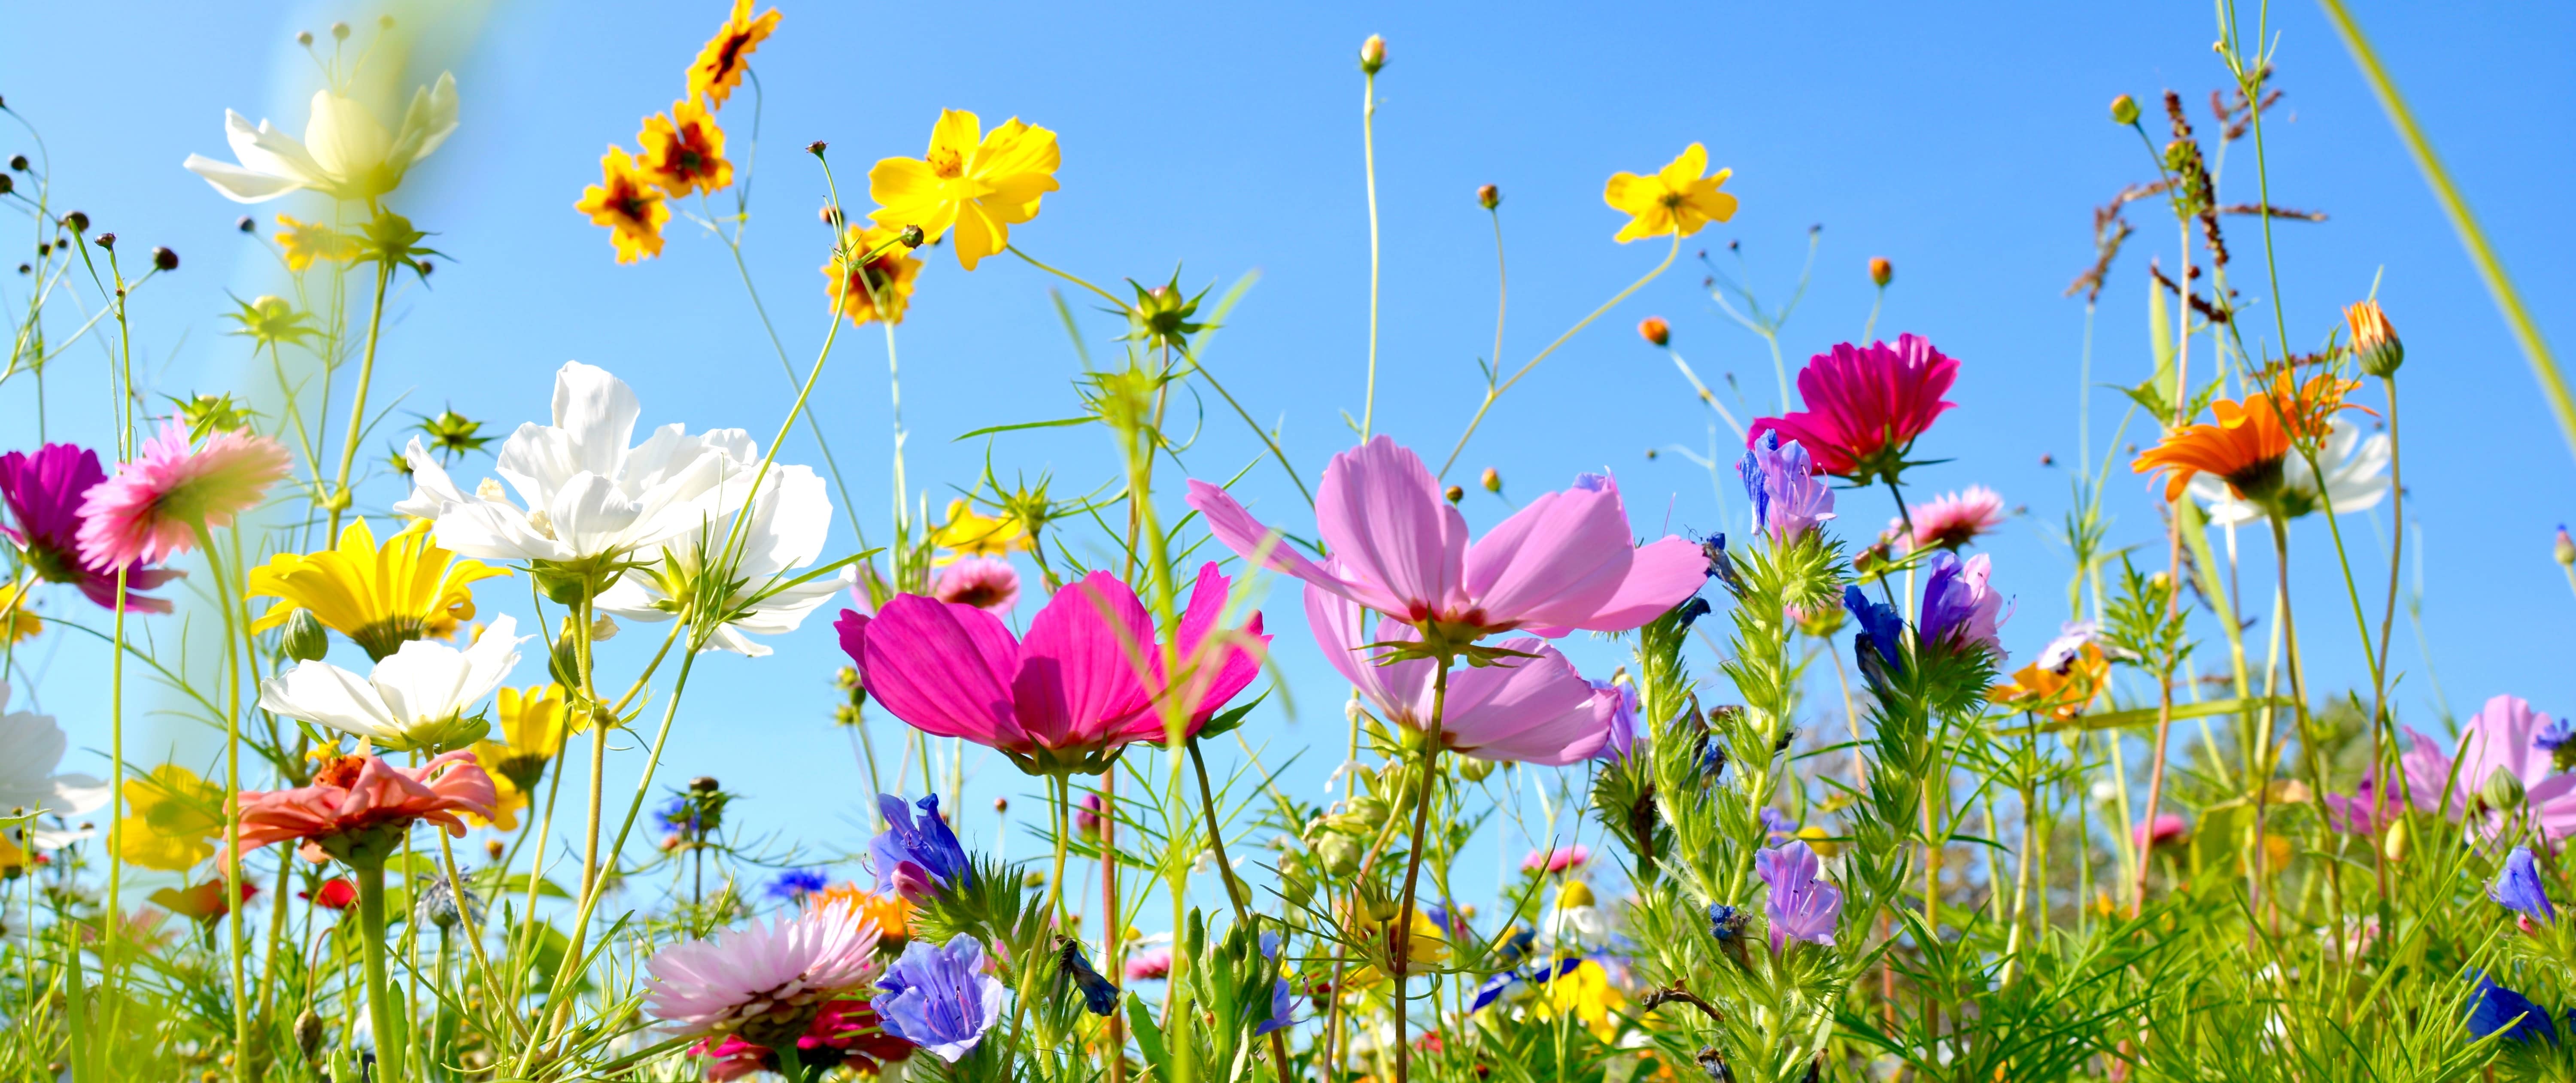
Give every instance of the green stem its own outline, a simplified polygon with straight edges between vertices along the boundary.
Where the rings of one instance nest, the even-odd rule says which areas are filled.
[[[1373,123],[1376,101],[1374,93],[1375,70],[1364,71],[1363,128],[1364,168],[1369,226],[1370,266],[1368,355],[1367,381],[1360,437],[1365,443],[1373,433],[1374,395],[1377,378],[1380,313],[1380,232],[1375,170]],[[1500,365],[1499,353],[1493,363]]]
[[[329,523],[325,534],[326,544],[338,538],[342,517],[353,502],[348,486],[359,442],[364,432],[365,414],[380,339],[381,325],[392,264],[378,261],[374,294],[360,372],[333,489],[329,496]]]
[[[368,1001],[369,1020],[377,1048],[375,1083],[400,1083],[403,1075],[401,1057],[402,1043],[394,1039],[399,1025],[389,1001],[386,961],[385,930],[386,923],[384,867],[380,858],[352,866],[357,878],[363,975]]]
[[[1561,334],[1499,385],[1490,387],[1465,430],[1437,476],[1444,477],[1448,469],[1452,468],[1492,405],[1515,384],[1576,334],[1667,270],[1677,257],[1681,235],[1676,231],[1666,257],[1642,277],[1618,293]]]
[[[1452,657],[1443,655],[1435,674],[1433,709],[1417,784],[1416,803],[1405,876],[1391,943],[1390,970],[1393,976],[1393,997],[1395,1008],[1395,1083],[1409,1083],[1408,986],[1411,966],[1410,945],[1426,829],[1436,783],[1438,758],[1444,746],[1443,721]]]

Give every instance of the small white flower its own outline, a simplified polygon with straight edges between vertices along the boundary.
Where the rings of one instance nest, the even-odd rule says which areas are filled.
[[[263,121],[255,128],[239,113],[226,110],[226,137],[240,164],[229,164],[192,153],[183,166],[209,181],[223,196],[240,203],[259,203],[299,189],[310,189],[339,199],[368,200],[395,189],[411,166],[436,150],[458,127],[458,102],[452,73],[443,73],[431,87],[417,88],[397,131],[389,132],[362,104],[328,89],[315,92],[302,141]]]
[[[433,639],[412,640],[378,664],[367,678],[324,662],[304,661],[280,676],[262,682],[260,705],[270,712],[352,733],[386,749],[455,748],[481,737],[487,724],[479,718],[468,718],[468,710],[503,682],[521,658],[514,619],[506,615],[497,617],[469,647],[462,651]]]
[[[2304,456],[2293,452],[2282,461],[2284,502],[2301,514],[2327,504],[2336,515],[2372,509],[2389,492],[2390,440],[2385,433],[2364,438],[2352,422],[2339,418],[2331,421],[2328,435],[2316,458],[2327,474],[2322,497]],[[2207,506],[2210,522],[2224,527],[2263,521],[2265,513],[2255,504],[2236,498],[2223,480],[2201,473],[2189,485],[2193,496]]]
[[[830,574],[790,585],[798,570],[811,566],[822,555],[833,511],[823,482],[808,466],[773,466],[749,509],[739,563],[731,578],[740,584],[725,603],[736,615],[713,633],[705,648],[758,657],[772,652],[747,637],[751,635],[776,635],[794,631],[807,616],[856,583],[856,569],[845,566]],[[731,522],[721,521],[666,545],[661,559],[641,574],[630,574],[602,593],[595,605],[603,612],[641,622],[670,620],[682,606],[678,599],[696,594],[691,582],[703,574],[729,541]]]
[[[472,494],[462,491],[416,438],[405,451],[416,488],[394,511],[435,520],[438,544],[458,554],[490,560],[523,560],[567,565],[622,560],[722,521],[743,503],[745,486],[729,484],[758,460],[751,441],[741,429],[721,429],[690,437],[677,422],[656,430],[641,445],[627,446],[641,409],[632,389],[603,369],[571,361],[557,375],[550,427],[526,422],[506,441],[495,469],[527,507],[480,488]]]
[[[68,748],[68,737],[52,716],[25,712],[0,714],[0,817],[17,811],[75,817],[103,807],[111,794],[107,783],[93,776],[55,771]],[[31,841],[39,848],[54,849],[90,836],[90,830],[57,830],[36,821],[28,823]],[[0,710],[5,710],[9,696],[9,685],[0,681]]]

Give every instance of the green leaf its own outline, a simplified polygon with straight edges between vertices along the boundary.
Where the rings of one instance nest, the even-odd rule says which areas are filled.
[[[952,442],[960,442],[977,437],[1011,431],[1082,425],[1097,420],[1092,416],[1086,415],[1078,417],[994,426],[974,430],[955,438]]]
[[[1249,713],[1265,699],[1269,693],[1265,690],[1262,695],[1249,702],[1222,712],[1212,718],[1196,735],[1200,738],[1218,736],[1238,728],[1245,720]]]
[[[1995,731],[2000,736],[2015,736],[2062,731],[2071,729],[2102,730],[2154,724],[2157,720],[2160,708],[2151,706],[2096,714],[2083,715],[2068,721],[2053,721],[2035,726]],[[2179,721],[2270,708],[2289,709],[2295,702],[2285,697],[2262,697],[2258,696],[2173,705],[2170,720]]]
[[[1127,1004],[1130,1026],[1142,1052],[1145,1063],[1150,1072],[1159,1069],[1167,1059],[1162,1033],[1144,1002],[1135,998],[1127,998]]]

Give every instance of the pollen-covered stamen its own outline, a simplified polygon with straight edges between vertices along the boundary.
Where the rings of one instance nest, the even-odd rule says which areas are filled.
[[[952,148],[934,147],[929,151],[926,161],[935,175],[943,179],[955,179],[963,175],[963,164],[962,155]]]

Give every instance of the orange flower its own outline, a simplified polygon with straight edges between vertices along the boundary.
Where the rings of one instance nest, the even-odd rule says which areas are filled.
[[[671,215],[663,194],[624,149],[612,146],[602,158],[603,184],[587,186],[575,209],[588,215],[592,223],[611,228],[617,263],[631,263],[646,257],[658,257],[663,245],[661,229]]]
[[[694,192],[713,193],[730,186],[732,167],[724,157],[725,135],[708,111],[693,100],[676,101],[669,113],[647,117],[638,139],[644,151],[635,163],[644,176],[671,196],[682,196]]]
[[[1992,702],[2025,712],[2043,713],[2058,721],[2069,721],[2084,713],[2108,681],[2109,660],[2097,646],[2086,642],[2061,673],[2032,663],[2014,674],[2012,683],[1993,687],[1988,694]]]
[[[874,922],[879,932],[879,948],[900,948],[907,936],[911,905],[899,895],[890,892],[878,893],[859,888],[854,884],[842,884],[813,893],[807,900],[808,908],[816,910],[837,906],[847,907],[854,916]]]
[[[857,326],[881,318],[888,324],[900,324],[922,264],[904,244],[892,243],[902,234],[900,229],[881,225],[845,228],[842,250],[820,269],[827,278],[827,293],[838,296],[841,312]],[[849,266],[852,259],[863,260],[855,269]],[[881,248],[885,249],[872,258],[865,257]]]
[[[2361,368],[2368,374],[2384,378],[2393,375],[2403,361],[2403,347],[2392,325],[2377,302],[2368,299],[2345,308],[2344,313],[2351,336],[2351,350]]]
[[[741,79],[750,55],[776,28],[782,15],[774,8],[756,18],[751,17],[751,0],[736,0],[726,24],[705,45],[688,72],[688,86],[692,100],[703,100],[709,109],[721,108]]]
[[[2286,371],[2271,381],[2271,391],[2247,396],[2241,403],[2222,399],[2212,405],[2217,424],[2189,424],[2169,431],[2160,443],[2139,456],[2133,465],[2134,472],[2166,471],[2166,500],[2180,500],[2192,476],[2206,472],[2223,478],[2238,498],[2263,504],[2276,494],[2282,478],[2282,462],[2297,439],[2323,439],[2331,414],[2349,407],[2341,398],[2358,383],[2322,373],[2299,386]]]

